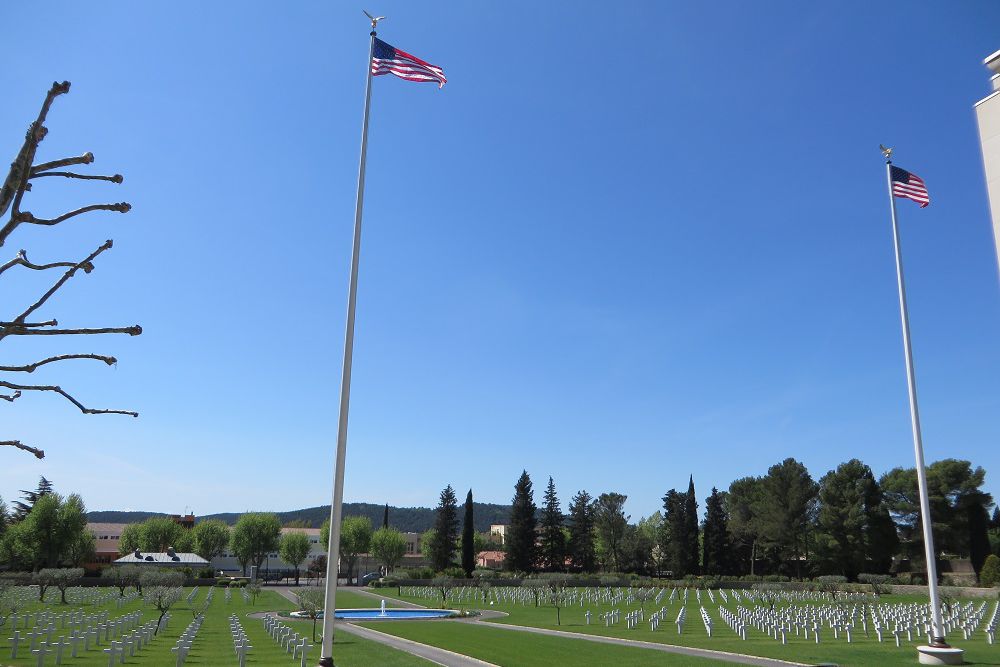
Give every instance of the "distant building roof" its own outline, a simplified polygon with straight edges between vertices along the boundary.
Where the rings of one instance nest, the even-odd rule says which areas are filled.
[[[185,565],[192,566],[205,567],[209,565],[208,561],[193,553],[179,552],[172,553],[166,552],[134,552],[115,560],[113,564],[151,564],[173,566],[181,566]]]

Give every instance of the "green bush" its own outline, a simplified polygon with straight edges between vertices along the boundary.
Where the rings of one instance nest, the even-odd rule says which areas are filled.
[[[404,568],[398,571],[399,577],[403,579],[432,579],[434,576],[434,572],[432,568],[428,567],[416,567],[412,568]]]
[[[198,578],[214,578],[215,572],[211,567],[207,567],[198,571]]]
[[[840,584],[847,583],[847,577],[840,575],[823,575],[816,578],[815,581],[822,584]]]
[[[473,571],[472,575],[474,579],[479,580],[488,580],[497,578],[497,572],[493,570],[489,569],[482,568],[478,568]]]
[[[993,587],[1000,586],[1000,558],[996,555],[991,554],[986,559],[979,574],[980,582],[981,586],[988,587]]]
[[[229,582],[229,588],[242,588],[246,587],[250,582],[246,579],[234,579]]]
[[[466,575],[465,571],[460,567],[449,567],[435,574],[435,576],[441,576],[448,577],[454,579],[465,579]]]

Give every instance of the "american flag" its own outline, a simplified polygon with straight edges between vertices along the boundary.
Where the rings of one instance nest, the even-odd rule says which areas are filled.
[[[920,204],[921,208],[928,206],[929,202],[929,195],[924,182],[921,178],[903,169],[890,165],[890,175],[892,186],[892,194],[897,197],[908,198]]]
[[[440,89],[447,81],[442,68],[428,63],[388,44],[378,38],[374,38],[374,43],[371,67],[372,76],[391,74],[409,81],[422,82],[426,81],[437,82]]]

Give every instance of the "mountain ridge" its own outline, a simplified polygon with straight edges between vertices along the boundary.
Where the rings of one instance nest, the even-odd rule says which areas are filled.
[[[399,507],[389,506],[389,525],[403,532],[423,532],[433,527],[436,509],[420,507]],[[473,502],[474,528],[479,532],[487,532],[492,524],[509,523],[510,506],[490,503],[479,503]],[[330,504],[275,513],[283,525],[293,522],[305,522],[310,527],[319,528],[330,515]],[[112,523],[138,523],[155,516],[170,516],[164,512],[100,510],[87,512],[88,521]],[[343,516],[367,516],[375,528],[381,527],[385,505],[369,503],[343,503]],[[218,519],[232,527],[244,512],[225,512],[196,517],[196,522],[211,519]],[[458,507],[461,514],[463,504]]]

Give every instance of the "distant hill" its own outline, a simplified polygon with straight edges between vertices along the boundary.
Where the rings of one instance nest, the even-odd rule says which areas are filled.
[[[418,507],[402,508],[389,506],[389,525],[403,532],[424,532],[433,526],[436,510]],[[491,524],[509,523],[510,506],[486,503],[474,503],[474,518],[476,531],[487,532]],[[330,505],[326,505],[276,513],[283,525],[296,520],[317,528],[330,516]],[[133,511],[88,511],[88,520],[92,522],[125,523],[137,523],[153,516],[168,516],[164,513]],[[375,528],[380,527],[383,519],[384,505],[365,503],[344,503],[343,516],[367,516]],[[217,519],[233,526],[243,513],[220,513],[196,517],[198,521],[209,519]],[[459,503],[459,520],[463,515],[463,503]]]

